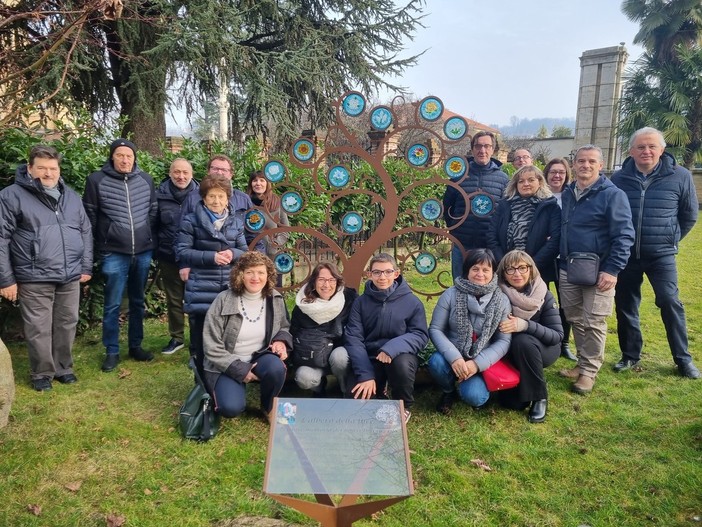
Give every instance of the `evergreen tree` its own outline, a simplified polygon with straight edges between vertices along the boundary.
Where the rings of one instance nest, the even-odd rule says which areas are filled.
[[[8,124],[36,106],[83,107],[96,115],[98,121],[117,112],[124,120],[123,133],[131,133],[140,147],[156,152],[159,139],[165,135],[165,108],[170,87],[190,112],[204,99],[215,97],[222,78],[226,80],[237,104],[232,109],[238,120],[233,131],[266,132],[268,123],[275,123],[278,132],[291,137],[303,116],[315,127],[330,120],[330,101],[351,87],[371,92],[382,86],[397,89],[385,80],[415,63],[416,57],[399,58],[404,43],[421,24],[422,0],[409,0],[400,7],[390,0],[148,0],[20,0],[13,6],[0,5],[0,107],[4,108],[3,124]]]

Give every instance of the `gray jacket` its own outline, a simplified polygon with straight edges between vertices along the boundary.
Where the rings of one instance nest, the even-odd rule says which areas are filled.
[[[61,195],[57,201],[44,192],[42,185],[28,174],[26,165],[22,165],[16,170],[15,183],[0,191],[0,287],[7,287],[16,283],[46,282],[51,283],[67,283],[78,280],[82,274],[92,275],[93,249],[91,227],[79,195],[60,180],[59,185]]]
[[[231,289],[227,289],[218,295],[207,312],[203,332],[205,382],[212,393],[220,375],[224,374],[241,383],[252,367],[252,363],[244,363],[233,355],[243,318],[239,310],[239,298]],[[289,351],[292,347],[292,337],[289,331],[289,322],[287,310],[282,295],[274,290],[271,296],[267,297],[265,321],[266,326],[265,339],[267,345],[274,341],[284,341]]]

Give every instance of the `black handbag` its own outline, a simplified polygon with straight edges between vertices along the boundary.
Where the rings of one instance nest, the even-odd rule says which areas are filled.
[[[599,257],[596,253],[578,252],[568,254],[567,259],[567,282],[575,285],[592,286],[596,284],[598,280],[599,268]]]
[[[214,406],[212,398],[205,388],[192,358],[191,361],[191,366],[195,374],[195,385],[188,395],[179,412],[179,424],[181,432],[184,438],[204,442],[209,440],[215,436],[219,429],[220,416],[214,410]]]
[[[293,363],[296,367],[305,366],[316,368],[326,368],[329,362],[329,358],[334,347],[332,340],[327,337],[324,333],[315,329],[306,329],[304,338],[295,337],[293,341],[293,351],[292,353]]]

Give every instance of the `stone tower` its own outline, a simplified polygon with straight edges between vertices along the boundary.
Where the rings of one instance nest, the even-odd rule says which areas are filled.
[[[604,170],[612,170],[618,157],[618,147],[615,130],[618,120],[617,106],[621,95],[623,72],[628,56],[624,43],[616,46],[585,51],[580,58],[581,72],[575,130],[575,148],[588,144],[593,144],[603,149],[604,157]]]

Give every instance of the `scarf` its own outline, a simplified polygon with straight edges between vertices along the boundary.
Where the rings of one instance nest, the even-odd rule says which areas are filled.
[[[173,197],[178,204],[182,204],[185,199],[193,189],[194,184],[192,180],[185,189],[180,189],[174,185],[170,179],[168,182],[169,188]]]
[[[541,200],[535,196],[525,198],[518,196],[509,201],[511,212],[511,218],[507,230],[507,249],[510,250],[516,249],[525,250],[529,227],[532,222],[536,207]]]
[[[306,301],[305,295],[306,289],[311,284],[307,283],[298,292],[296,296],[296,305],[301,311],[315,322],[320,325],[335,319],[342,311],[345,305],[345,301],[344,288],[342,287],[328,300],[318,298],[311,302]]]
[[[215,230],[220,231],[225,221],[229,215],[229,211],[225,208],[224,212],[221,214],[217,214],[212,211],[205,206],[204,208],[213,224]]]
[[[471,359],[478,355],[487,344],[499,326],[501,314],[500,310],[502,295],[497,286],[497,275],[494,275],[492,280],[487,285],[478,285],[460,277],[455,279],[456,296],[457,328],[459,344],[458,348],[464,358]],[[491,293],[493,294],[485,308],[485,319],[481,334],[473,341],[474,330],[470,318],[468,305],[470,296],[477,297]]]
[[[517,317],[526,320],[530,320],[543,305],[546,293],[548,289],[544,281],[539,277],[534,282],[531,287],[527,287],[521,292],[511,286],[507,283],[501,283],[500,287],[510,301],[512,308],[512,314]]]

